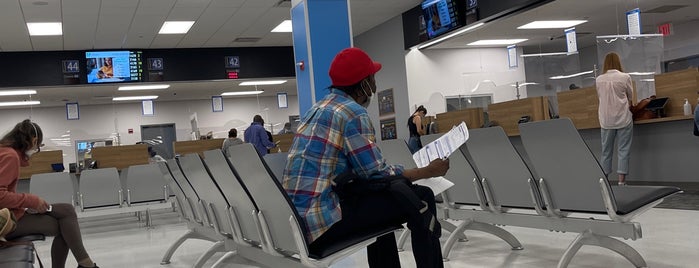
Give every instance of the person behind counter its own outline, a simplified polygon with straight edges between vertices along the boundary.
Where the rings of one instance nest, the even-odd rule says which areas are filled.
[[[410,117],[407,123],[410,135],[408,143],[411,153],[415,153],[422,148],[422,144],[420,138],[421,135],[426,135],[426,130],[422,122],[423,118],[426,116],[427,112],[426,108],[421,104],[416,110]]]
[[[422,203],[419,213],[416,207],[406,208],[411,202],[399,198],[387,190],[366,191],[361,194],[340,198],[333,185],[337,177],[352,172],[352,180],[360,180],[367,183],[391,176],[399,176],[400,183],[406,180],[410,182],[445,174],[449,167],[449,161],[439,159],[431,162],[426,168],[406,169],[399,165],[388,165],[376,143],[375,131],[366,108],[376,91],[375,74],[382,66],[375,62],[363,51],[357,48],[348,48],[339,52],[331,63],[329,73],[332,84],[327,95],[312,106],[303,117],[297,129],[297,134],[291,146],[283,178],[283,186],[305,223],[311,252],[324,249],[338,241],[360,235],[369,230],[394,226],[407,222],[411,231],[413,254],[418,267],[443,267],[439,238],[441,230],[439,223],[432,217],[430,222],[421,217],[415,219],[414,215],[434,215],[436,209],[434,195],[430,188],[411,184],[409,192]],[[401,267],[394,233],[390,232],[380,237],[367,248],[369,267]]]
[[[39,126],[28,119],[15,125],[15,127],[0,140],[0,207],[9,208],[17,220],[17,228],[5,236],[8,240],[32,234],[41,234],[54,237],[51,248],[51,268],[64,268],[69,250],[79,264],[78,268],[85,267],[97,267],[88,254],[83,244],[75,210],[72,204],[65,204],[59,203],[50,205],[40,197],[32,194],[16,192],[17,184],[19,179],[20,167],[28,166],[30,157],[41,150],[43,134]]]
[[[600,163],[606,175],[611,174],[612,164],[612,158],[615,140],[618,144],[617,152],[618,158],[618,163],[617,172],[619,185],[626,185],[626,179],[629,169],[629,161],[633,130],[633,123],[631,110],[632,106],[632,81],[630,75],[623,72],[619,56],[615,53],[610,53],[605,56],[603,74],[596,78],[596,88],[599,100],[599,108],[598,112],[601,129],[601,134],[602,150]]]

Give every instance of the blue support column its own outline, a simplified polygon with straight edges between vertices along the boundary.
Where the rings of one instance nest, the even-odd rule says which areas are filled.
[[[294,0],[292,4],[291,14],[292,22],[298,96],[300,115],[304,115],[316,101],[322,99],[328,92],[327,88],[331,83],[328,73],[330,64],[335,55],[341,50],[352,46],[352,36],[349,12],[349,0]]]

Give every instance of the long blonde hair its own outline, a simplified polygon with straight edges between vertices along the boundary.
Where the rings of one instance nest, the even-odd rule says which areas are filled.
[[[603,73],[605,73],[609,70],[614,69],[623,72],[623,68],[622,68],[619,55],[615,53],[611,52],[605,56],[604,64],[603,69]]]

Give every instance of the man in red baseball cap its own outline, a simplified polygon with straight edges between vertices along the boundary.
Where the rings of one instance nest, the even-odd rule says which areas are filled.
[[[387,165],[375,141],[375,130],[366,109],[376,89],[375,73],[381,69],[381,64],[373,61],[365,52],[357,48],[348,48],[339,52],[331,63],[329,73],[332,82],[327,95],[312,106],[302,118],[290,150],[282,184],[306,226],[310,254],[317,254],[371,232],[408,222],[412,237],[413,252],[418,267],[443,267],[439,240],[440,230],[439,224],[434,217],[435,207],[433,192],[427,187],[412,185],[411,181],[444,175],[450,166],[448,160],[435,160],[426,167],[414,169],[405,169],[399,165]],[[344,185],[341,178],[349,178],[362,184],[391,181],[397,179],[407,183],[408,195],[413,196],[412,203],[421,208],[412,211],[409,202],[401,199],[387,189],[369,190],[357,195],[349,194],[339,189],[338,185]],[[380,237],[367,250],[370,267],[401,267],[393,231]],[[423,221],[421,212],[428,216]]]

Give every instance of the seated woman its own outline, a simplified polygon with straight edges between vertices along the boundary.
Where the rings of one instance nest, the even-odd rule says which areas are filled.
[[[41,234],[54,237],[51,250],[52,268],[64,268],[69,249],[79,264],[78,268],[85,267],[97,267],[84,248],[75,210],[72,204],[49,204],[41,198],[35,195],[24,193],[17,193],[16,189],[19,177],[20,166],[27,166],[29,158],[35,153],[39,152],[42,144],[43,134],[39,126],[27,119],[15,125],[15,127],[0,140],[0,207],[9,208],[17,219],[17,228],[6,236],[7,240],[31,234]]]

